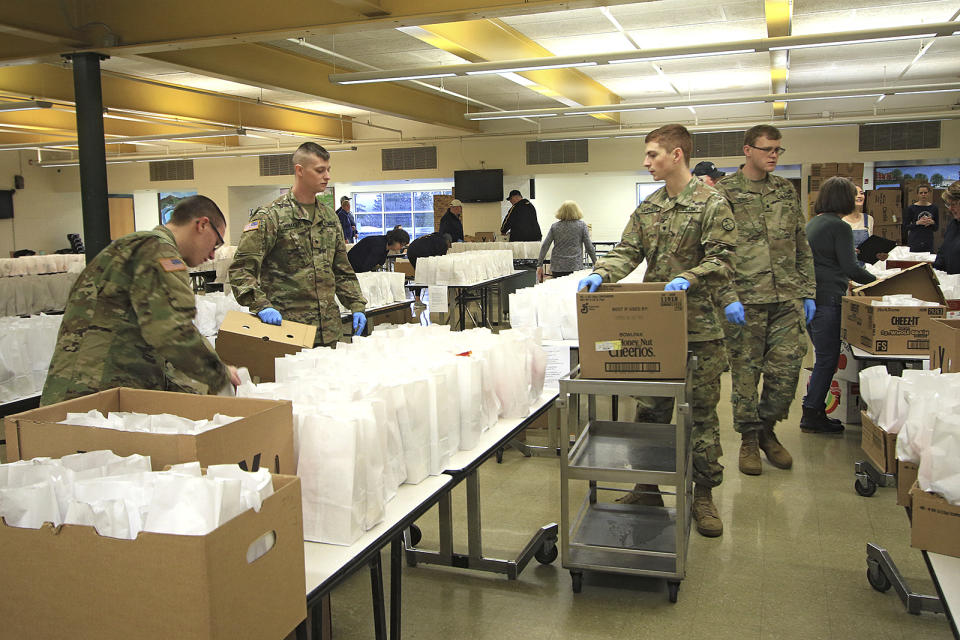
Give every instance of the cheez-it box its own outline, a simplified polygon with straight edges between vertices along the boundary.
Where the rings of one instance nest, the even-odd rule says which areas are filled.
[[[664,291],[664,283],[603,284],[595,293],[579,292],[577,296],[580,374],[583,378],[606,379],[683,379],[686,375],[687,341],[686,293],[678,291]]]

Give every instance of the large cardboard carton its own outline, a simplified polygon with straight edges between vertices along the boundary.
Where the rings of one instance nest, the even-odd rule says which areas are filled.
[[[937,494],[922,491],[915,483],[910,492],[912,506],[911,546],[917,548],[949,556],[960,557],[960,506],[951,504]]]
[[[408,259],[397,259],[394,263],[394,272],[404,273],[405,277],[413,278],[415,275],[415,269]]]
[[[897,464],[897,506],[911,507],[912,503],[910,495],[910,491],[917,479],[918,473],[918,466],[916,463],[906,462],[898,459]]]
[[[251,471],[263,465],[273,473],[296,474],[296,462],[293,455],[292,407],[291,402],[249,398],[234,398],[123,388],[117,388],[9,416],[4,419],[7,445],[7,457],[10,461],[44,456],[58,457],[83,451],[108,449],[121,456],[137,453],[151,456],[153,470],[161,470],[168,465],[198,460],[202,466],[237,463]],[[212,418],[216,413],[243,418],[197,435],[184,435],[121,431],[105,428],[59,424],[71,412],[86,412],[95,409],[103,412],[128,411],[150,414],[171,413],[195,420]]]
[[[275,493],[264,501],[259,512],[248,510],[207,535],[197,536],[142,533],[133,541],[99,536],[93,527],[74,525],[28,529],[9,527],[0,518],[0,564],[3,568],[4,593],[0,606],[4,638],[55,638],[67,633],[72,637],[105,640],[190,638],[196,640],[232,640],[238,638],[283,638],[306,617],[303,534],[299,478],[277,475],[273,479]],[[247,555],[250,544],[272,531],[276,543],[265,554],[248,564]]]
[[[824,178],[837,175],[838,167],[838,163],[814,163],[816,164],[811,164],[810,175],[815,177]]]
[[[930,347],[930,369],[940,368],[943,373],[954,372],[960,372],[960,320],[952,319],[936,319],[931,322]]]
[[[687,322],[685,292],[664,291],[664,283],[618,283],[602,285],[595,293],[579,292],[577,297],[581,376],[585,378],[608,379],[683,379],[686,374],[687,344]]]
[[[854,289],[854,295],[844,297],[842,303],[841,337],[845,342],[875,354],[885,354],[927,356],[931,348],[930,335],[933,320],[944,317],[946,309],[944,299],[931,266],[925,263],[907,269],[890,277]],[[871,302],[885,295],[901,293],[910,294],[916,298],[939,303],[933,307],[872,306]]]
[[[902,193],[900,189],[876,189],[865,193],[864,211],[874,218],[875,225],[902,223]]]
[[[216,351],[224,362],[240,367],[247,367],[252,377],[262,382],[270,382],[275,380],[274,367],[275,358],[313,347],[317,327],[283,320],[280,326],[263,323],[255,316],[238,311],[230,311],[226,315],[218,333],[216,344]]]
[[[846,424],[859,424],[861,420],[861,414],[863,406],[858,383],[840,378],[835,374],[825,399],[825,412],[828,417],[835,418]],[[809,381],[813,371],[809,368],[805,368],[803,381],[805,388],[809,386]]]
[[[888,473],[893,473],[897,472],[896,443],[897,435],[886,432],[881,428],[863,411],[861,415],[862,430],[861,434],[861,446],[864,452],[878,471]]]

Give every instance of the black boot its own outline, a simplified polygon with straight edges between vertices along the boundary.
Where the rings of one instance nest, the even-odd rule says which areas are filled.
[[[813,409],[804,406],[802,408],[803,414],[800,423],[801,432],[810,433],[833,434],[841,434],[844,430],[843,425],[838,422],[834,423],[827,417],[823,408]]]

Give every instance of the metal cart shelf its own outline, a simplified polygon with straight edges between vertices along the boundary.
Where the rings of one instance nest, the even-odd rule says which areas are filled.
[[[663,578],[667,580],[671,602],[676,602],[680,583],[685,574],[686,554],[690,534],[692,490],[690,436],[690,374],[697,363],[691,357],[686,380],[592,380],[579,378],[579,367],[560,380],[559,406],[562,416],[561,422],[577,437],[571,447],[567,438],[561,437],[561,472],[562,564],[570,571],[574,593],[581,592],[584,570]],[[653,396],[673,398],[677,411],[675,424],[652,424],[596,419],[597,396],[610,396],[615,407],[619,396]],[[625,492],[619,488],[599,486],[600,482],[649,484],[675,488],[676,507],[603,502],[598,499],[599,492]],[[570,498],[571,481],[588,482],[588,492],[575,516],[571,519]],[[581,405],[586,398],[586,420],[581,420]]]

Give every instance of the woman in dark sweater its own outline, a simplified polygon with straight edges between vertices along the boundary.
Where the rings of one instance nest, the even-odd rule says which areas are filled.
[[[402,252],[406,248],[410,241],[408,232],[399,226],[389,231],[384,235],[367,236],[354,245],[348,252],[347,256],[355,273],[374,271],[383,266],[387,258],[388,252]]]
[[[949,186],[942,196],[945,205],[951,217],[947,227],[943,242],[938,252],[933,268],[942,270],[949,274],[960,274],[960,181],[956,181]]]
[[[823,184],[814,208],[817,215],[806,224],[806,234],[813,254],[816,283],[816,313],[808,328],[815,352],[815,363],[806,395],[802,403],[803,416],[800,425],[802,431],[810,433],[842,433],[843,425],[828,419],[825,413],[825,400],[839,359],[840,349],[841,299],[846,294],[850,279],[860,283],[872,282],[876,277],[857,264],[851,227],[841,219],[855,209],[856,187],[846,178],[832,177]]]

